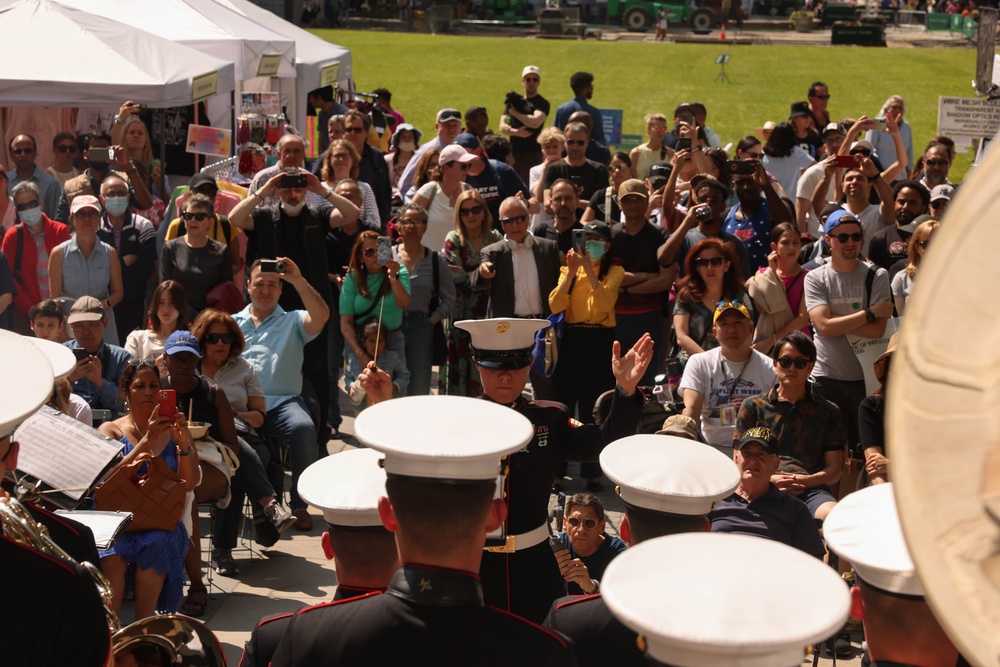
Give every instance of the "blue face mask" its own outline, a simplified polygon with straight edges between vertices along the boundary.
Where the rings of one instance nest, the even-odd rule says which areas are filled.
[[[597,261],[603,258],[606,251],[605,243],[601,241],[588,241],[586,244],[587,251],[589,256],[592,261]]]
[[[128,207],[129,203],[129,198],[125,196],[110,196],[105,198],[105,207],[109,214],[116,217],[124,214]]]
[[[40,206],[36,206],[36,207],[17,212],[20,220],[30,227],[37,227],[41,221],[42,213]]]

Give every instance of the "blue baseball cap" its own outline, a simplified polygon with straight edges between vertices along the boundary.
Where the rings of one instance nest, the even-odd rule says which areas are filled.
[[[834,229],[840,225],[845,224],[855,224],[861,227],[860,221],[850,212],[844,209],[840,209],[830,214],[824,226],[824,233],[828,234]]]
[[[164,353],[170,355],[180,352],[190,352],[201,358],[200,345],[198,339],[188,331],[184,330],[176,330],[168,338],[165,344]]]
[[[461,133],[455,138],[454,143],[468,150],[477,150],[481,149],[481,142],[476,136],[469,133]]]

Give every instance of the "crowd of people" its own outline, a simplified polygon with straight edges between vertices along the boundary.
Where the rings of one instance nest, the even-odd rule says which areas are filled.
[[[627,545],[701,528],[765,537],[821,560],[830,556],[818,529],[837,510],[845,459],[862,460],[863,485],[890,482],[882,418],[893,344],[874,366],[880,386],[870,397],[854,342],[884,337],[889,319],[903,316],[924,254],[957,187],[947,178],[956,147],[947,136],[916,147],[902,98],[892,94],[876,117],[831,117],[829,87],[816,81],[783,121],[725,141],[707,125],[708,108],[696,101],[645,117],[648,140],[627,153],[607,147],[592,74],[578,71],[569,79],[573,97],[556,108],[541,95],[541,68],[528,64],[520,74],[524,94],[507,94],[496,134],[485,107],[439,109],[432,132],[407,124],[384,89],[378,100],[389,136],[377,133],[368,114],[326,106],[324,153],[308,166],[305,139],[290,130],[277,143],[278,162],[258,173],[244,190],[197,173],[179,193],[166,192],[170,164],[154,158],[149,133],[132,101],[123,104],[110,133],[53,136],[53,163],[43,170],[35,137],[17,133],[7,146],[15,164],[0,174],[10,198],[0,197],[5,230],[0,257],[0,326],[66,345],[77,357],[57,405],[122,444],[127,466],[141,455],[160,457],[183,480],[188,505],[173,530],[133,532],[100,556],[119,607],[127,586],[134,588],[138,617],[177,608],[196,616],[206,609],[196,505],[213,503],[213,568],[230,577],[240,572],[232,553],[245,496],[253,509],[258,541],[269,546],[287,529],[312,530],[309,506],[324,508],[309,481],[342,423],[341,392],[355,408],[358,439],[387,455],[389,510],[378,503],[376,525],[410,527],[406,538],[396,532],[400,561],[379,557],[377,568],[357,567],[357,592],[388,587],[421,604],[414,576],[446,586],[468,606],[478,599],[537,624],[545,621],[577,641],[579,664],[598,664],[555,601],[569,593],[595,593]],[[397,399],[434,394],[485,399],[531,423],[531,435],[479,455],[507,461],[502,509],[489,501],[496,476],[435,469],[440,452],[427,451],[428,465],[390,464],[393,444],[363,431],[377,413],[398,431],[439,428],[432,404]],[[621,457],[659,461],[652,451],[612,455],[613,442],[635,434],[655,385],[672,415],[654,437],[698,442],[692,476],[726,477],[705,507],[681,509],[622,491],[628,518],[620,539],[605,535],[600,492],[605,474],[626,490],[637,473]],[[248,664],[306,664],[325,646],[310,633],[348,617],[326,612],[261,625]],[[578,461],[588,491],[567,501],[562,549],[546,541],[549,494],[561,492],[567,461]],[[341,530],[337,576],[346,592],[360,536]],[[554,659],[568,645],[517,626],[509,631]],[[427,537],[450,520],[458,550],[449,555]],[[481,585],[416,567],[416,563],[481,574]],[[164,414],[156,392],[174,390],[180,415]],[[387,603],[371,603],[371,620],[400,612]],[[611,392],[610,414],[595,417],[598,398]],[[483,549],[481,523],[503,535]],[[369,534],[361,543],[383,551],[393,543]],[[684,496],[664,480],[653,496]],[[364,637],[362,613],[355,639],[338,639],[337,651]],[[475,429],[474,411],[447,417]],[[429,525],[419,507],[452,518]],[[667,387],[667,368],[682,369],[676,388]],[[193,438],[188,422],[209,423],[208,432]],[[466,616],[465,623],[501,623],[498,617]],[[281,465],[287,459],[292,486],[283,488]],[[332,542],[341,518],[326,514]],[[670,529],[657,513],[683,518]]]

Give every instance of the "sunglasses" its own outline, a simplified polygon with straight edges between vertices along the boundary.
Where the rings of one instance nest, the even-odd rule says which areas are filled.
[[[33,148],[20,148],[18,149],[13,149],[12,152],[13,155],[29,155],[35,152]]]
[[[815,97],[822,100],[826,100],[830,99],[831,96],[828,94],[826,95],[817,95],[813,97]]]
[[[479,205],[475,205],[467,208],[460,208],[460,216],[478,215],[482,214],[483,210],[483,206]]]
[[[374,248],[364,248],[362,251],[363,256],[366,257],[371,257],[375,255],[378,249]]]
[[[848,242],[849,240],[855,242],[861,242],[863,239],[863,233],[854,233],[850,234],[844,233],[833,235],[831,237],[836,239],[839,243],[844,244]]]
[[[582,523],[587,529],[594,529],[598,525],[598,521],[594,519],[590,518],[584,519],[580,519],[576,517],[572,517],[567,519],[567,523],[571,526],[575,528],[579,527]]]
[[[540,81],[541,80],[537,77],[525,77],[523,81],[531,83],[536,83]]]
[[[709,266],[718,268],[722,266],[725,261],[723,257],[713,257],[711,258],[698,258],[693,261],[694,265],[699,268],[704,268]]]
[[[210,214],[202,212],[182,212],[181,215],[185,221],[195,220],[199,221],[203,221],[208,218]]]
[[[949,162],[945,160],[925,160],[923,164],[930,166],[939,166],[944,167],[949,165]]]
[[[75,153],[78,148],[75,144],[63,144],[56,147],[59,152],[64,153]]]
[[[796,368],[801,370],[806,368],[809,364],[810,360],[806,358],[793,358],[785,356],[777,358],[777,362],[782,369],[789,369],[793,364]]]
[[[131,366],[147,366],[152,368],[156,368],[156,363],[155,359],[151,357],[140,359],[129,359],[127,363]]]
[[[930,240],[924,240],[918,242],[918,246],[923,249],[925,250],[929,247]]]
[[[870,157],[871,152],[866,149],[857,149],[850,151],[850,155],[861,155],[866,157]]]
[[[524,215],[517,216],[506,218],[501,218],[500,221],[501,225],[505,226],[509,226],[526,222],[528,216]]]
[[[40,201],[36,199],[25,203],[19,204],[15,204],[16,211],[21,212],[36,208],[40,206]]]
[[[218,344],[220,343],[229,345],[233,343],[235,339],[234,335],[230,333],[218,334],[214,333],[210,333],[205,335],[204,339],[207,344]]]
[[[567,145],[573,145],[582,146],[586,145],[587,141],[585,140],[575,140],[567,139],[566,142]]]
[[[362,127],[350,127],[343,130],[344,133],[355,134],[360,134],[365,133],[365,129]]]

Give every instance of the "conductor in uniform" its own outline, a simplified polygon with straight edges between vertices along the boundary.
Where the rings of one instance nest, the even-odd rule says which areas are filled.
[[[516,666],[575,665],[567,639],[514,615],[486,606],[477,572],[486,535],[504,523],[507,507],[497,494],[503,458],[525,446],[533,436],[532,425],[522,415],[486,401],[450,396],[414,396],[387,401],[367,408],[355,421],[355,434],[362,443],[384,454],[386,496],[379,499],[378,510],[384,527],[395,533],[400,563],[386,591],[305,608],[293,617],[271,663],[273,667],[312,666],[321,664],[386,666],[402,664]]]
[[[335,562],[337,589],[332,601],[343,600],[385,590],[399,565],[395,536],[384,527],[378,513],[378,501],[385,493],[385,471],[379,465],[380,454],[372,449],[352,449],[324,458],[307,467],[298,481],[299,494],[310,506],[322,509],[328,529],[322,536],[322,547],[327,558]],[[263,619],[253,631],[239,663],[239,667],[267,667],[294,613],[286,613]]]
[[[602,451],[599,461],[605,473],[616,485],[626,510],[618,531],[629,547],[656,537],[685,532],[704,532],[709,530],[708,514],[718,500],[729,496],[739,483],[740,473],[733,461],[712,447],[680,437],[640,434],[615,441]],[[582,667],[616,665],[623,667],[645,667],[648,663],[637,645],[637,635],[613,616],[599,590],[595,595],[566,597],[555,602],[543,625],[567,635],[574,641],[578,664]]]
[[[5,529],[0,544],[0,569],[5,579],[0,587],[0,642],[4,647],[3,663],[14,665],[76,665],[87,667],[113,664],[110,632],[94,580],[79,564],[22,543]],[[0,330],[0,376],[6,380],[0,383],[0,473],[16,471],[19,448],[14,431],[19,424],[34,413],[50,398],[53,385],[53,368],[44,354],[26,338]],[[6,494],[0,493],[3,502],[7,503]]]
[[[647,333],[623,356],[618,341],[613,344],[612,367],[617,384],[610,413],[601,427],[576,421],[563,403],[527,399],[523,397],[533,353],[535,333],[550,324],[546,319],[496,319],[466,320],[454,324],[470,333],[474,360],[480,373],[485,398],[494,403],[508,406],[531,422],[534,434],[529,442],[509,456],[509,470],[504,482],[504,496],[507,507],[504,545],[485,549],[479,570],[487,603],[538,623],[543,621],[553,601],[566,594],[564,580],[548,543],[548,503],[552,481],[560,461],[594,461],[607,443],[636,432],[644,399],[636,387],[652,358],[653,340]],[[371,367],[362,374],[362,385],[374,401],[388,398],[387,375]],[[490,422],[482,422],[470,425],[469,432],[477,435],[495,428]]]

